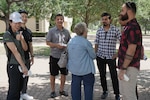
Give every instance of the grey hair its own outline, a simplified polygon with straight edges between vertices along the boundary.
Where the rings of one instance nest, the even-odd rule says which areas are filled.
[[[80,22],[76,24],[74,28],[74,32],[78,35],[80,36],[83,35],[84,32],[87,31],[87,27],[86,23],[82,22]]]

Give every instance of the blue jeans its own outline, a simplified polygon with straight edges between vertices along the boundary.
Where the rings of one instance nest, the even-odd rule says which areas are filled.
[[[81,100],[81,84],[83,80],[84,89],[85,99],[86,100],[93,100],[93,88],[95,80],[94,74],[91,73],[86,75],[81,76],[75,75],[72,74],[72,79],[71,88],[72,100]]]

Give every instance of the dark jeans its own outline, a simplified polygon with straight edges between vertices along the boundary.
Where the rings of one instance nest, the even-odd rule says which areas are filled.
[[[7,67],[7,71],[9,82],[9,87],[7,96],[7,100],[19,100],[20,98],[20,91],[22,90],[23,82],[23,76],[22,75],[24,74],[20,73],[20,72],[18,68],[18,65],[12,64],[14,65],[9,65],[8,63]]]
[[[24,92],[25,94],[27,90],[27,86],[29,77],[27,75],[24,79],[22,91],[21,91],[23,95]],[[29,71],[30,68],[30,60],[26,60],[26,66]]]
[[[138,89],[136,84],[136,92],[137,100],[138,100],[139,96],[138,95]]]
[[[103,89],[103,91],[108,91],[107,87],[106,72],[106,64],[108,64],[111,77],[112,81],[113,88],[114,92],[114,94],[119,94],[119,86],[117,73],[116,66],[116,59],[112,60],[113,59],[103,59],[99,57],[96,58],[98,67],[100,73],[100,77],[101,85]]]
[[[95,80],[94,74],[91,73],[86,75],[81,76],[75,75],[72,74],[72,79],[71,88],[72,100],[81,100],[81,85],[83,80],[84,90],[85,100],[93,100],[93,88]]]
[[[85,99],[86,100],[93,100],[93,88],[95,80],[94,74],[91,73],[86,75],[81,76],[75,75],[72,74],[72,79],[71,88],[72,100],[81,100],[81,85],[83,80],[84,89]]]

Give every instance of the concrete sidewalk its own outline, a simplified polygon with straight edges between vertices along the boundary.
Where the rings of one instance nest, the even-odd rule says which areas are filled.
[[[54,100],[52,99],[50,99],[50,95],[51,89],[50,91],[49,70],[49,65],[48,67],[49,58],[47,57],[35,57],[35,62],[33,66],[31,67],[32,75],[29,80],[28,90],[28,94],[33,95],[35,100]],[[150,100],[150,71],[149,64],[150,66],[150,61],[149,59],[146,61],[141,61],[141,69],[140,73],[138,77],[138,84],[139,100]],[[6,56],[4,55],[0,55],[0,62],[1,66],[0,67],[1,71],[0,76],[0,100],[6,100],[6,98],[8,87],[8,80],[6,72]],[[100,96],[102,93],[102,89],[100,83],[98,71],[96,68],[96,72],[95,77],[96,79],[94,87],[94,99],[92,100],[100,100]],[[71,75],[70,73],[67,77],[65,88],[66,92],[67,90],[69,94],[69,97],[61,97],[59,96],[54,99],[56,100],[71,100],[71,90],[70,86],[71,82]],[[110,75],[108,71],[107,72],[107,79],[108,83],[109,95],[107,99],[105,100],[115,100],[112,88],[111,80],[110,79]],[[56,80],[56,90],[58,96],[60,76],[58,76]]]
[[[37,100],[52,100],[54,99],[50,99],[50,94],[51,90],[50,89],[49,70],[49,58],[44,56],[35,56],[35,62],[33,66],[31,67],[32,75],[29,80],[28,89],[28,94],[34,96],[34,99]],[[140,73],[138,77],[138,83],[139,100],[150,100],[150,59],[146,60],[148,61],[141,61],[141,69]],[[4,50],[0,50],[0,59],[0,100],[6,100],[6,98],[8,87],[8,79],[6,71],[6,61],[7,59],[5,55]],[[71,80],[71,75],[70,72],[66,79],[66,81],[65,90],[69,93],[69,97],[61,97],[58,95],[60,78],[59,75],[56,80],[56,90],[58,97],[55,98],[55,100],[71,100],[71,86],[70,88]],[[95,80],[94,91],[94,96],[93,100],[101,100],[100,97],[102,93],[102,87],[101,89],[100,79],[98,71],[97,66],[95,66],[96,68]],[[107,99],[105,100],[115,100],[112,87],[110,75],[108,69],[107,70],[107,78],[109,94]],[[35,38],[33,42],[34,44],[32,45],[37,46],[46,46],[45,42],[45,38],[43,38],[39,37],[41,38]],[[150,43],[149,38],[146,38],[142,41],[144,41],[145,50],[150,50]],[[93,41],[94,36],[89,36],[91,37],[87,39],[91,39]],[[0,44],[1,48],[3,45],[1,42]]]

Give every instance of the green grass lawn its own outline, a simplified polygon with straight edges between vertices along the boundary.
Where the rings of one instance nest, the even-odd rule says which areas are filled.
[[[35,56],[49,56],[50,52],[50,48],[47,46],[35,46],[33,47]],[[5,54],[4,46],[2,46],[4,45],[0,46],[0,54]],[[149,59],[150,57],[150,50],[145,50],[145,54]]]
[[[49,56],[50,51],[49,47],[45,46],[35,46],[33,47],[35,56]],[[0,45],[0,56],[2,54],[6,54],[5,50],[3,45]]]
[[[146,58],[150,58],[150,50],[145,50],[145,55],[148,57]]]
[[[34,47],[34,54],[38,56],[49,56],[50,51],[49,47],[43,46],[39,46],[41,47]],[[150,50],[145,50],[145,54],[149,59],[150,57]]]
[[[50,48],[46,46],[37,46],[39,47],[35,46],[33,47],[35,56],[49,56],[50,52]]]

